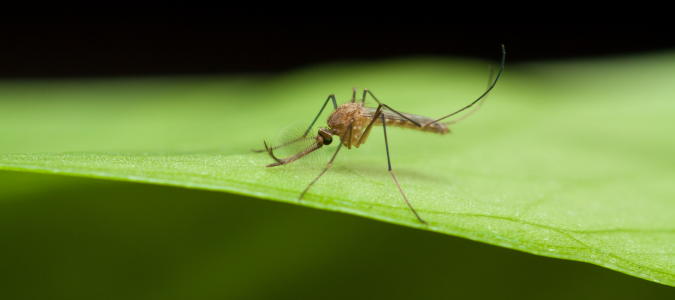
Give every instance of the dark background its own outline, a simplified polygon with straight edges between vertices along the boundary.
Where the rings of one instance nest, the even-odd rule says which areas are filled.
[[[247,72],[280,72],[326,62],[371,60],[410,56],[458,56],[498,60],[500,55],[499,44],[507,45],[508,61],[512,63],[523,61],[612,56],[675,49],[675,41],[666,32],[669,27],[655,22],[647,23],[623,19],[610,23],[593,19],[580,19],[537,21],[504,19],[487,22],[481,19],[457,21],[429,17],[430,21],[421,22],[393,18],[385,22],[373,21],[368,13],[359,14],[353,11],[354,21],[331,17],[307,20],[296,18],[292,24],[283,19],[259,17],[252,19],[227,16],[196,18],[172,18],[148,21],[78,21],[71,18],[7,21],[0,22],[0,78],[29,78],[127,76],[194,74],[221,74]]]

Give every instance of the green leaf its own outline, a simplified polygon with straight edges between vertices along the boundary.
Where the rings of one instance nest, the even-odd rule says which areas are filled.
[[[393,169],[411,203],[430,226],[422,225],[409,210],[387,170],[383,136],[377,127],[366,145],[354,150],[341,149],[332,168],[311,189],[301,202],[296,198],[323,168],[322,163],[306,164],[299,162],[284,167],[264,168],[273,161],[264,154],[249,153],[250,148],[262,148],[262,140],[273,141],[277,131],[296,120],[311,121],[330,92],[342,102],[348,101],[353,85],[369,88],[380,100],[399,110],[437,118],[473,101],[486,88],[487,63],[462,60],[406,60],[354,65],[327,65],[281,76],[155,78],[93,80],[4,82],[0,84],[0,154],[0,169],[73,175],[222,191],[359,215],[392,223],[459,236],[540,255],[588,262],[653,281],[675,286],[675,170],[673,130],[675,123],[675,93],[669,88],[674,79],[675,56],[669,55],[622,59],[517,65],[508,63],[503,76],[480,111],[450,128],[454,133],[444,136],[387,128]],[[328,158],[336,148],[335,144],[320,150]],[[320,118],[324,126],[327,113]]]

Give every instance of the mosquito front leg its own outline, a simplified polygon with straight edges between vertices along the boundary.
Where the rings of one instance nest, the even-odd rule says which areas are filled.
[[[352,120],[348,129],[344,135],[343,135],[336,151],[324,170],[313,180],[303,192],[298,199],[299,202],[315,182],[330,168],[332,164],[343,144],[347,136],[351,134],[351,131],[354,120]]]
[[[303,137],[307,135],[311,129],[312,127],[318,119],[326,106],[328,102],[328,101],[332,99],[334,107],[334,109],[337,109],[338,105],[337,106],[336,100],[334,94],[330,94],[326,100],[324,104],[312,123],[311,124],[307,130],[303,135]]]
[[[305,132],[301,137],[294,140],[288,142],[284,144],[273,147],[268,148],[265,144],[266,149],[260,150],[251,149],[252,152],[257,153],[267,152],[271,154],[270,149],[272,150],[280,148],[296,142],[302,141],[308,139],[307,136],[312,127],[318,119],[325,108],[328,102],[331,98],[335,109],[338,107],[334,94],[330,94],[319,112],[311,124]],[[311,136],[309,139],[313,139]],[[274,156],[272,155],[275,160]]]
[[[409,202],[403,191],[394,174],[392,170],[390,159],[390,157],[388,147],[388,142],[387,138],[385,120],[384,115],[381,115],[382,120],[383,124],[383,129],[385,140],[385,144],[387,156],[388,166],[388,170],[392,176],[395,182],[405,201],[411,210],[420,222],[426,225],[428,225],[428,223],[421,218]]]

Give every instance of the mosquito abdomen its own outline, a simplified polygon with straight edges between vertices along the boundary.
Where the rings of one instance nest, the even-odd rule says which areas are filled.
[[[432,123],[426,126],[421,127],[409,120],[412,120],[422,125],[435,121],[434,119],[412,114],[402,113],[406,118],[403,117],[391,111],[383,111],[385,118],[386,125],[402,128],[407,128],[420,131],[442,134],[446,134],[450,131],[445,123]],[[371,108],[365,108],[365,116],[370,117],[375,109]],[[382,121],[378,118],[374,124],[374,125],[382,126]]]
[[[411,129],[425,132],[429,132],[441,134],[448,134],[449,130],[446,124],[440,123],[433,123],[423,127],[420,127],[416,124],[404,119],[389,119],[385,117],[386,125],[391,126],[402,128],[407,128]],[[380,125],[381,127],[382,121],[376,121],[375,125]]]

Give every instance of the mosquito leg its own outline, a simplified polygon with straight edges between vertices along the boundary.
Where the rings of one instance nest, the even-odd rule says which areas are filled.
[[[317,115],[314,120],[311,124],[307,130],[303,135],[303,137],[307,135],[311,129],[312,127],[318,119],[322,112],[326,106],[329,100],[332,99],[334,107],[335,110],[338,107],[336,101],[334,94],[330,94],[322,107],[320,111]]]
[[[371,95],[371,96],[379,105],[384,107],[393,112],[397,114],[403,118],[418,126],[419,127],[423,127],[423,125],[413,120],[399,112],[395,110],[387,105],[382,103],[369,91],[371,90],[365,89],[364,92],[365,95],[365,91],[366,92]]]
[[[380,104],[380,106],[384,107],[388,110],[394,113],[395,113],[403,118],[419,127],[423,127],[436,122],[440,120],[448,117],[459,112],[459,111],[456,112],[452,114],[437,120],[424,124],[422,124],[411,119],[405,115],[399,112],[387,105],[382,103],[378,100],[376,98],[369,90],[366,90],[371,96],[374,99]],[[465,109],[469,107],[474,104],[472,104],[464,108]]]
[[[388,164],[388,169],[394,180],[405,201],[411,210],[420,222],[426,225],[428,225],[428,223],[421,218],[409,202],[403,191],[394,174],[392,170],[390,159],[386,130],[385,120],[384,115],[381,115],[382,120],[383,124],[383,129],[385,140],[385,144],[387,156]]]
[[[483,98],[474,109],[470,111],[462,116],[456,119],[451,121],[445,122],[445,124],[455,124],[471,115],[481,108],[482,106],[485,102],[486,101],[489,94],[486,94]],[[493,66],[489,64],[489,77],[487,85],[487,89],[489,89],[492,82],[493,76]]]
[[[364,89],[362,101],[362,106],[364,106],[365,105],[366,95],[368,91],[367,89]],[[379,101],[378,102],[379,104]]]
[[[368,89],[364,89],[364,99],[365,101],[365,97],[366,93],[370,94],[373,99],[379,104],[382,104]]]
[[[376,111],[373,117],[364,131],[359,140],[358,143],[360,145],[365,142],[365,141],[368,137],[371,131],[372,127],[374,123],[382,113],[381,109],[383,105],[381,103],[376,110]]]
[[[265,149],[272,158],[278,163],[283,163],[283,161],[277,158],[273,153],[274,148],[272,147],[268,147],[268,146],[264,140],[264,143]]]
[[[353,95],[351,101],[351,103],[355,103],[356,99],[355,97],[357,89],[356,87],[353,87]]]
[[[350,134],[349,137],[348,142],[348,146],[347,144],[348,149],[351,149],[352,145],[353,134]],[[348,131],[353,131],[353,123],[354,122],[350,123],[350,126]]]
[[[452,116],[469,108],[485,97],[492,89],[496,84],[499,78],[504,67],[505,58],[506,54],[504,45],[502,45],[502,57],[501,66],[497,76],[494,81],[482,95],[478,99],[474,101],[470,104],[463,108],[448,115],[430,122],[423,124],[416,122],[385,104],[381,103],[369,90],[363,90],[366,92],[379,104],[391,111],[397,114],[403,118],[416,125],[419,127],[424,127],[431,124]],[[457,121],[453,122],[456,123]]]
[[[312,127],[318,119],[325,108],[329,100],[332,100],[334,108],[335,109],[337,109],[337,103],[334,94],[330,94],[319,112],[311,124],[303,135],[299,138],[288,142],[288,143],[281,145],[273,147],[270,147],[270,149],[277,149],[296,142],[301,141],[306,139],[307,135],[311,129]],[[269,154],[270,150],[269,150],[266,145],[266,150],[259,150],[251,149],[252,152],[257,153],[268,152]]]
[[[343,144],[347,136],[351,134],[351,132],[352,126],[354,121],[352,120],[350,123],[349,129],[347,131],[343,136],[341,139],[340,143],[335,153],[329,162],[326,167],[308,186],[302,193],[298,199],[299,202],[315,182],[330,168],[332,164]]]
[[[434,123],[454,115],[463,111],[469,108],[485,97],[492,89],[496,84],[503,70],[504,66],[505,58],[506,54],[504,45],[502,45],[502,59],[500,69],[494,81],[490,87],[477,99],[470,104],[461,109],[450,114],[430,122],[423,125],[424,126]]]

